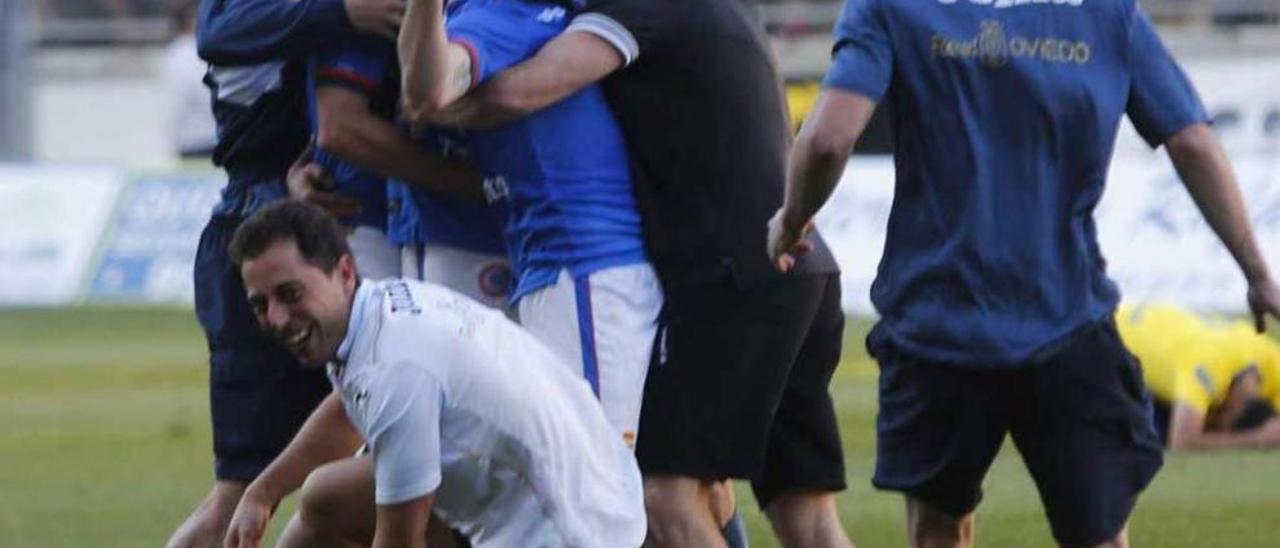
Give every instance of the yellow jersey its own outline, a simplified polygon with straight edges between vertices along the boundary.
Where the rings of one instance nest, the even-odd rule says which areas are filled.
[[[1155,399],[1168,403],[1186,403],[1202,413],[1225,402],[1232,381],[1240,374],[1251,368],[1257,368],[1260,376],[1262,397],[1271,401],[1273,406],[1280,406],[1280,345],[1267,336],[1256,334],[1249,323],[1238,321],[1222,322],[1205,320],[1190,312],[1170,304],[1152,304],[1133,306],[1125,303],[1116,312],[1116,324],[1125,343],[1141,362],[1145,384]]]

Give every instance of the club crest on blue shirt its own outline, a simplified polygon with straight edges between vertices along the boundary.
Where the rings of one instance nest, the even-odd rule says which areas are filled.
[[[981,30],[978,40],[978,55],[982,63],[989,67],[995,68],[1005,65],[1008,60],[1008,47],[1006,37],[1000,22],[988,20],[981,22]]]

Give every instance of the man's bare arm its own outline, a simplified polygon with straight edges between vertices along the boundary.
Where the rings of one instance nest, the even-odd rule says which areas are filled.
[[[353,454],[364,440],[347,416],[338,395],[334,391],[313,412],[287,447],[247,488],[228,527],[225,546],[232,548],[257,546],[262,537],[272,510],[284,497],[298,489],[312,471],[324,464]]]
[[[472,58],[465,48],[447,41],[441,0],[410,0],[398,41],[398,48],[402,78],[402,93],[404,117],[415,122],[427,119],[434,113],[458,99],[473,86]]]
[[[570,31],[560,35],[543,46],[535,56],[498,74],[457,101],[427,118],[433,124],[472,128],[494,127],[528,115],[556,102],[600,80],[623,66],[624,58],[610,43],[592,33],[581,31]]]
[[[381,505],[377,507],[376,527],[373,548],[426,548],[426,537],[428,522],[434,499],[434,493],[405,502],[389,505]]]
[[[1219,237],[1237,262],[1249,283],[1249,302],[1258,332],[1265,329],[1265,314],[1280,318],[1280,290],[1276,286],[1251,230],[1247,212],[1234,173],[1216,136],[1207,124],[1199,123],[1179,131],[1167,140],[1165,146],[1178,173],[1207,222]]]
[[[1261,427],[1245,431],[1227,431],[1219,432],[1206,430],[1205,415],[1193,406],[1183,403],[1175,403],[1172,408],[1169,429],[1169,448],[1175,450],[1204,450],[1238,448],[1280,447],[1280,420],[1271,419],[1277,423],[1266,423]]]
[[[370,111],[367,96],[340,86],[324,86],[317,89],[316,98],[318,124],[317,143],[319,147],[359,167],[386,177],[402,180],[430,190],[476,201],[483,200],[482,177],[463,162],[445,158],[422,147],[391,123]]]
[[[838,182],[854,146],[874,111],[876,104],[873,100],[858,94],[832,89],[824,89],[820,94],[813,111],[806,121],[794,143],[788,166],[786,186],[783,205],[770,222],[768,249],[770,257],[781,270],[789,270],[794,261],[794,255],[808,251],[804,238],[814,216],[830,196]]]

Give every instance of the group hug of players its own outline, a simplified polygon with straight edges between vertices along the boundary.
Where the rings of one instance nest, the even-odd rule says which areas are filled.
[[[1050,164],[1067,173],[1102,174],[1120,115],[1127,113],[1154,146],[1201,134],[1204,109],[1134,4],[932,2],[918,12],[876,0],[850,0],[837,30],[836,56],[817,110],[792,151],[773,55],[749,7],[734,1],[547,0],[203,0],[197,34],[219,128],[214,160],[230,178],[200,243],[195,268],[197,315],[210,343],[215,489],[170,539],[170,546],[254,546],[282,497],[301,488],[303,501],[279,540],[282,546],[745,546],[729,478],[746,479],[785,546],[851,546],[835,511],[834,494],[845,487],[843,453],[828,385],[840,355],[843,327],[837,266],[811,224],[876,103],[893,94],[900,190],[873,299],[883,317],[867,344],[882,367],[875,485],[907,494],[910,542],[969,544],[982,476],[1007,432],[1014,435],[1040,486],[1055,536],[1065,545],[1121,544],[1131,504],[1160,465],[1144,391],[1115,326],[1138,355],[1182,370],[1148,374],[1172,447],[1267,445],[1279,428],[1249,401],[1276,396],[1276,351],[1262,339],[1249,339],[1253,353],[1187,355],[1144,333],[1164,313],[1142,309],[1110,318],[1118,296],[1097,262],[1090,220],[1102,179],[1064,186]],[[1044,56],[1016,60],[1001,48],[928,50],[940,32],[1034,29],[1045,20],[1095,42],[1081,73]],[[1130,477],[1122,482],[1094,463],[1113,434],[1044,414],[1053,399],[1128,424],[1132,446],[1113,449]],[[1035,94],[990,101],[1014,82],[1064,94],[1083,88],[1100,109],[1097,120],[1068,112],[1077,96],[1041,104]],[[1106,149],[1097,154],[1045,152],[1055,141],[1012,137],[1029,131],[1010,124],[1063,124],[1063,134]],[[1124,79],[1090,63],[1140,47],[1156,47]],[[1251,275],[1255,312],[1274,312],[1276,295],[1268,276]],[[1032,182],[1014,199],[994,189],[1014,173]],[[1020,71],[1052,76],[1081,87],[1003,79]],[[1010,113],[1045,105],[1061,110],[1039,120]],[[969,110],[930,110],[958,96],[977,103]],[[1043,238],[1059,222],[1079,238]],[[966,144],[968,153],[940,153],[942,141]],[[1253,245],[1248,237],[1224,238],[1233,252]],[[1254,248],[1240,262],[1265,273]],[[920,185],[937,177],[951,177],[965,185]],[[992,121],[977,135],[966,115]],[[1222,349],[1221,336],[1188,346]],[[1099,23],[1128,20],[1128,35]],[[1008,258],[1051,247],[1022,264]],[[1021,157],[999,146],[1028,146]]]
[[[780,201],[787,118],[763,34],[744,5],[709,1],[684,12],[627,1],[588,6],[567,2],[396,0],[212,0],[201,2],[197,35],[220,133],[213,159],[231,178],[200,242],[195,269],[197,314],[210,342],[216,487],[171,539],[171,546],[256,545],[277,502],[307,481],[301,510],[286,528],[281,545],[412,544],[498,546],[637,546],[646,541],[677,546],[746,545],[728,478],[751,478],[762,507],[779,509],[776,520],[802,537],[818,533],[845,544],[831,496],[844,486],[843,458],[827,383],[838,360],[842,326],[836,265],[823,247],[786,276],[772,268],[764,251],[766,222]],[[645,81],[688,86],[679,43],[702,39],[683,18],[700,14],[746,42],[724,41],[716,55],[741,57],[743,82],[698,75],[704,93],[746,94],[745,103],[715,106],[696,120],[677,110],[697,97],[663,98],[661,88],[637,107],[667,111],[660,127],[631,127],[595,81],[636,61],[640,51],[670,72]],[[496,77],[542,51],[576,56],[552,96],[509,106],[491,97],[503,90]],[[712,137],[731,133],[744,136],[730,148]],[[680,148],[694,139],[708,154]]]

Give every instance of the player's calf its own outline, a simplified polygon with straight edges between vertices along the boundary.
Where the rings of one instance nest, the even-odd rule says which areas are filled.
[[[705,547],[709,548],[728,547],[711,511],[710,497],[711,487],[714,483],[689,477],[662,475],[646,475],[644,480],[645,504],[648,520],[648,538],[645,545],[654,548]]]
[[[834,494],[830,492],[804,492],[781,495],[767,505],[765,511],[776,535],[784,546],[812,548],[852,548],[853,544],[843,530],[836,509]]]

